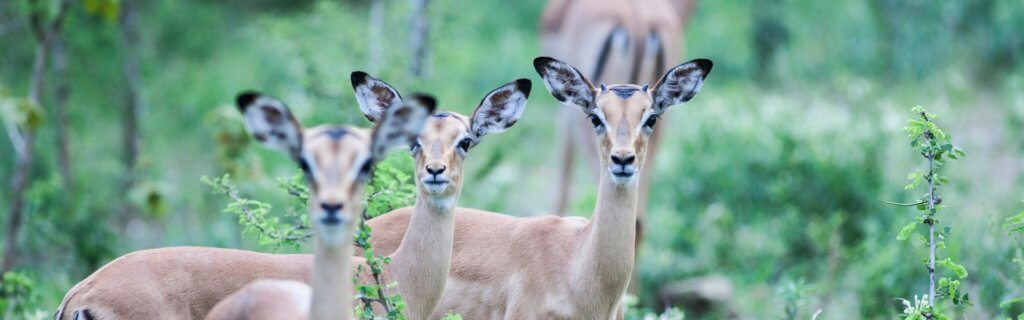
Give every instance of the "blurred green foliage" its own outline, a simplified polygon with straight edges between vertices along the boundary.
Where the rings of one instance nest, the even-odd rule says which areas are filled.
[[[915,198],[901,187],[906,169],[920,164],[901,138],[906,105],[923,104],[940,113],[970,157],[961,161],[943,192],[958,232],[951,234],[945,252],[973,272],[959,286],[975,303],[965,318],[1009,318],[1024,312],[1022,303],[1000,304],[1021,296],[1021,244],[999,230],[1009,212],[1020,212],[1024,151],[1024,33],[1024,4],[1017,0],[927,1],[923,0],[773,1],[701,1],[686,30],[686,54],[672,61],[705,56],[717,64],[698,98],[667,113],[659,129],[665,132],[654,169],[647,236],[639,257],[639,307],[663,311],[657,296],[662,285],[705,274],[721,274],[730,279],[733,293],[718,315],[733,313],[749,318],[785,317],[789,298],[777,290],[797,278],[813,289],[795,303],[802,317],[821,309],[821,319],[893,318],[905,308],[892,297],[910,297],[927,289],[926,270],[906,260],[918,251],[893,239],[911,215],[880,200]],[[258,239],[242,238],[237,217],[222,213],[224,198],[211,193],[198,177],[230,174],[240,193],[280,209],[292,207],[295,199],[278,189],[277,177],[295,175],[292,162],[250,144],[230,99],[240,90],[257,89],[280,96],[304,124],[345,123],[366,126],[347,81],[351,70],[365,70],[406,92],[423,91],[439,96],[440,107],[468,114],[491,88],[522,76],[536,80],[530,61],[537,54],[536,24],[544,1],[432,0],[427,74],[422,78],[408,77],[408,1],[386,1],[381,38],[369,38],[369,0],[147,1],[139,7],[144,111],[138,188],[125,195],[121,189],[120,134],[123,80],[117,14],[99,4],[119,1],[82,1],[72,9],[65,29],[71,94],[68,102],[74,187],[63,189],[57,168],[51,88],[38,106],[23,106],[35,47],[26,25],[27,3],[16,0],[0,2],[0,105],[4,120],[38,119],[37,157],[16,270],[31,270],[39,308],[52,311],[68,288],[104,263],[130,250],[173,245],[204,245],[269,250]],[[554,168],[555,101],[536,88],[524,118],[506,134],[490,137],[471,155],[487,161],[467,161],[467,186],[459,205],[518,215],[546,214]],[[597,180],[581,166],[578,172],[575,212],[591,212]],[[13,158],[8,143],[0,141],[0,207],[7,207]],[[123,201],[142,204],[139,216],[119,216]],[[369,42],[376,42],[382,52],[371,55]]]
[[[5,319],[43,319],[46,315],[45,311],[38,309],[39,294],[36,290],[35,282],[31,277],[26,274],[11,271],[3,274],[0,278],[0,314]]]

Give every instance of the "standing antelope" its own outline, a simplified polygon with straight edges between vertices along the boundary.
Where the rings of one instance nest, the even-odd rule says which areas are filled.
[[[493,90],[483,99],[471,118],[452,112],[437,112],[430,117],[420,135],[411,146],[411,151],[415,157],[418,193],[415,206],[402,209],[411,215],[410,231],[391,256],[393,262],[384,275],[385,281],[398,280],[398,290],[407,306],[405,310],[409,319],[427,319],[432,313],[444,290],[450,264],[454,227],[453,209],[462,189],[463,162],[470,148],[478,143],[483,136],[504,131],[522,116],[532,83],[526,79],[520,79]],[[292,314],[308,305],[308,287],[294,281],[280,280],[263,280],[247,286],[218,304],[207,317],[208,320],[225,319],[279,319],[281,315]],[[385,83],[357,71],[353,76],[353,83],[364,116],[377,123],[390,106],[401,100],[398,92]],[[363,264],[363,259],[352,257],[354,263]],[[319,275],[320,265],[313,267]],[[342,287],[331,283],[331,287]]]
[[[380,107],[372,132],[368,134],[358,128],[324,125],[305,132],[282,102],[255,92],[245,92],[237,98],[239,108],[245,116],[247,128],[255,139],[267,146],[288,153],[303,171],[310,188],[309,206],[311,210],[309,219],[314,227],[314,264],[311,285],[293,280],[260,280],[244,287],[215,306],[207,319],[348,319],[351,311],[351,264],[366,263],[362,259],[352,257],[354,230],[362,215],[363,191],[366,182],[372,175],[372,169],[377,159],[383,159],[389,147],[414,142],[435,105],[433,97],[416,95],[409,103],[398,102]],[[398,251],[408,244],[404,241]]]
[[[314,262],[311,255],[291,255],[269,254],[238,250],[196,247],[178,247],[138,251],[118,258],[97,271],[68,291],[56,315],[57,320],[67,319],[73,315],[100,315],[104,319],[199,319],[208,314],[215,304],[248,284],[259,279],[283,279],[308,283]],[[500,131],[498,125],[510,126],[521,116],[530,87],[530,81],[523,79],[515,82],[514,90],[507,84],[487,95],[472,120],[479,135],[455,136],[441,135],[442,131],[458,131],[467,126],[464,117],[443,118],[434,116],[428,122],[444,124],[424,131],[438,133],[428,149],[419,148],[431,153],[436,145],[459,145],[458,156],[465,156],[464,138],[473,137],[470,146],[476,145],[482,135]],[[357,71],[352,78],[360,108],[370,120],[376,122],[385,111],[384,107],[400,101],[400,96],[395,88]],[[418,245],[429,250],[409,250],[410,256],[417,251],[422,251],[424,257],[450,257],[451,235],[437,234],[442,224],[426,224],[434,227],[424,229],[422,239],[437,239],[434,244]],[[412,262],[404,264],[430,275],[429,281],[444,283],[443,276],[447,275],[448,264],[426,264],[419,266]],[[447,191],[461,191],[461,159],[455,159],[456,163],[448,168],[448,176],[451,181]],[[436,189],[441,187],[436,179],[427,181],[420,179],[417,184],[431,183]],[[417,162],[418,175],[426,171],[427,162]],[[403,283],[399,286],[414,290],[414,285]],[[427,219],[442,219],[426,215],[419,215]],[[393,269],[403,264],[395,260]],[[410,304],[408,310],[420,309]],[[436,171],[436,164],[431,162],[432,170]],[[458,119],[463,123],[455,123],[450,119]],[[416,208],[403,210],[410,213]]]
[[[305,131],[283,102],[254,92],[246,92],[237,97],[236,102],[245,119],[246,126],[254,138],[269,147],[286,152],[303,169],[310,187],[309,208],[315,236],[314,255],[276,255],[237,250],[197,247],[179,247],[138,251],[118,258],[97,271],[70,290],[55,317],[59,320],[64,318],[66,310],[74,310],[69,316],[74,319],[200,319],[219,301],[244,285],[261,278],[287,279],[310,283],[310,266],[315,264],[312,274],[312,292],[307,288],[304,294],[312,298],[312,318],[324,319],[348,313],[351,288],[348,263],[351,259],[354,226],[361,215],[363,189],[375,163],[389,147],[414,141],[430,111],[425,108],[405,105],[394,107],[380,119],[371,134],[357,128],[329,125],[322,125]],[[294,291],[297,285],[286,289]]]
[[[451,310],[468,319],[608,319],[616,316],[620,300],[628,284],[634,261],[638,185],[637,176],[642,173],[646,149],[658,118],[670,107],[687,101],[697,94],[712,65],[711,60],[697,59],[680,65],[667,72],[653,88],[628,84],[594,87],[581,72],[564,62],[541,56],[533,61],[549,92],[560,102],[580,108],[590,120],[600,153],[599,161],[604,169],[599,171],[598,197],[592,221],[552,216],[536,217],[515,217],[472,209],[456,208],[455,213],[455,235],[450,272],[445,292],[433,316],[438,317]],[[411,219],[409,212],[398,210],[367,221],[374,231],[371,239],[376,250],[381,253],[394,252],[401,242]]]
[[[692,12],[695,0],[550,0],[542,11],[540,32],[541,52],[545,55],[559,58],[581,69],[586,76],[595,83],[619,83],[650,84],[658,81],[658,76],[664,74],[682,52],[682,29]],[[563,108],[559,115],[558,171],[553,212],[564,216],[570,196],[571,177],[574,155],[579,147],[592,170],[599,170],[598,152],[594,138],[589,132],[590,123],[579,119],[571,108]],[[648,170],[641,173],[639,180],[637,231],[638,244],[642,240],[653,159],[660,139],[660,133],[656,132],[650,137],[644,165]]]

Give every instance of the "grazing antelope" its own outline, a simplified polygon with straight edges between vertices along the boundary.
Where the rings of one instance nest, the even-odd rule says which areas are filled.
[[[683,26],[693,10],[696,0],[550,0],[542,11],[540,31],[541,52],[545,55],[559,58],[579,68],[593,83],[623,83],[646,84],[655,83],[681,54],[683,48],[682,36]],[[570,196],[571,176],[575,152],[579,149],[592,170],[599,170],[598,152],[593,135],[589,132],[590,123],[579,119],[571,108],[563,108],[559,115],[558,168],[559,175],[555,182],[555,201],[553,209],[556,214],[564,215]],[[653,158],[660,140],[660,132],[655,132],[649,139],[644,167],[650,169],[642,172],[639,178],[637,233],[638,243],[642,239]]]
[[[455,235],[451,268],[445,292],[433,316],[438,317],[451,310],[468,319],[607,319],[615,317],[633,267],[638,184],[638,175],[642,173],[646,149],[658,119],[669,107],[688,101],[698,93],[705,78],[712,68],[712,61],[704,59],[693,60],[672,68],[653,87],[624,84],[594,87],[581,72],[564,62],[541,56],[533,61],[549,92],[560,102],[580,108],[590,120],[600,153],[599,160],[603,168],[599,172],[598,197],[592,220],[551,216],[535,217],[515,217],[472,209],[456,208],[455,213]],[[374,231],[371,237],[376,251],[382,253],[394,252],[401,242],[411,219],[411,212],[398,210],[367,221]]]
[[[438,112],[429,117],[420,135],[410,147],[416,159],[417,197],[414,207],[402,209],[411,212],[410,232],[391,256],[393,262],[384,275],[386,282],[397,279],[399,292],[404,298],[407,317],[411,319],[427,319],[432,313],[444,290],[449,270],[454,229],[453,210],[462,188],[463,162],[470,148],[478,143],[483,136],[504,131],[515,123],[523,113],[532,83],[525,78],[501,86],[485,96],[471,118],[452,112]],[[218,304],[206,319],[274,319],[283,314],[280,310],[295,310],[307,305],[308,290],[295,281],[279,280],[264,280],[247,286]],[[360,72],[353,73],[353,84],[365,116],[372,121],[378,121],[390,106],[400,103],[398,92],[385,83]],[[354,263],[364,263],[363,259],[353,257]]]
[[[281,279],[309,283],[313,261],[313,255],[291,255],[269,254],[238,250],[196,247],[178,247],[138,251],[121,257],[98,270],[69,290],[56,314],[56,320],[70,319],[74,315],[100,315],[105,319],[199,319],[208,314],[215,304],[243,287],[259,279]],[[517,80],[515,90],[506,85],[486,96],[473,119],[481,135],[496,132],[498,123],[510,126],[521,116],[523,105],[530,88],[529,80]],[[377,121],[384,112],[384,107],[399,101],[401,97],[394,88],[361,72],[353,73],[353,85],[360,103],[360,108],[371,121]],[[461,187],[461,170],[452,168],[448,174],[456,179]],[[444,276],[448,267],[447,263],[443,265],[432,265]],[[430,251],[440,256],[451,255],[444,252],[445,247],[428,246],[443,252]],[[464,136],[461,140],[446,141],[452,145],[463,145]],[[426,171],[426,162],[416,164],[419,171]],[[469,141],[471,147],[477,144],[478,140]],[[459,190],[451,184],[448,190]],[[417,309],[411,305],[406,310]],[[438,230],[423,230],[428,233]],[[413,286],[406,285],[411,291]]]
[[[415,140],[436,103],[432,97],[417,95],[409,102],[399,102],[380,107],[373,131],[369,134],[357,128],[326,125],[314,128],[305,133],[284,104],[277,100],[254,92],[246,92],[238,96],[238,104],[246,118],[246,126],[254,137],[265,145],[288,153],[304,172],[311,191],[309,199],[310,220],[314,228],[314,264],[311,285],[293,280],[263,279],[246,286],[217,304],[206,319],[347,319],[351,310],[352,283],[350,270],[366,262],[361,258],[352,258],[354,230],[362,215],[363,190],[376,161],[383,158],[387,149],[392,146],[407,144]],[[403,242],[399,252],[408,244]]]

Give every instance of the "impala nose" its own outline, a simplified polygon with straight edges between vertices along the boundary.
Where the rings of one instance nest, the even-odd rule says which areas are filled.
[[[631,154],[625,155],[627,154],[614,154],[610,156],[612,163],[619,166],[623,166],[632,165],[635,161],[636,156]]]
[[[339,203],[322,203],[321,206],[325,214],[321,220],[324,224],[331,225],[335,225],[341,223],[342,221],[340,214],[341,209],[343,208],[343,204]]]
[[[426,168],[427,173],[431,175],[436,176],[445,172],[447,166],[443,165],[427,165]]]
[[[323,203],[322,202],[321,207],[325,212],[332,213],[336,213],[342,209],[343,208],[343,204],[339,203]]]

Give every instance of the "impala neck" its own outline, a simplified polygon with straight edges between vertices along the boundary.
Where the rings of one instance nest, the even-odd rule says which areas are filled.
[[[350,240],[339,243],[325,244],[319,237],[315,237],[316,241],[314,245],[314,265],[312,281],[312,299],[310,309],[310,320],[317,320],[346,320],[350,318],[352,308],[351,303],[352,281],[349,267],[353,252],[353,246]],[[352,239],[350,231],[346,239]]]
[[[413,213],[404,238],[394,253],[391,273],[399,282],[398,288],[407,305],[407,313],[410,319],[425,319],[430,316],[443,293],[449,271],[452,251],[454,224],[453,213],[458,193],[445,199],[437,199],[426,195],[421,191],[416,200]]]
[[[620,185],[613,183],[609,172],[602,168],[601,179],[598,186],[598,195],[592,221],[588,224],[578,262],[576,277],[581,286],[582,292],[597,293],[609,295],[609,299],[618,300],[624,292],[628,284],[634,263],[635,237],[636,230],[637,182],[635,181],[627,185]]]

